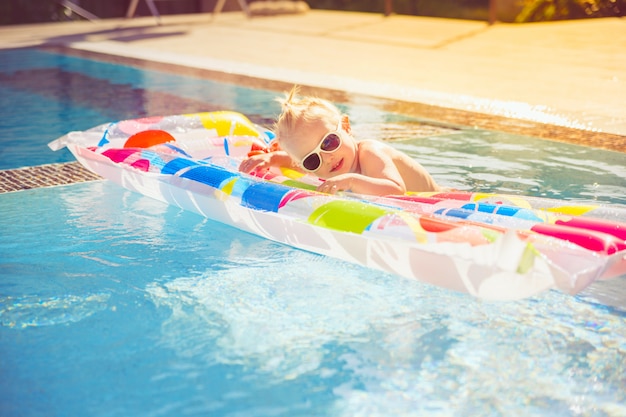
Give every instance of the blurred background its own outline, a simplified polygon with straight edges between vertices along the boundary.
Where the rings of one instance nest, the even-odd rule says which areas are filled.
[[[399,14],[473,20],[488,20],[490,8],[496,6],[497,21],[518,23],[574,19],[625,16],[626,0],[305,0],[311,9],[317,9],[379,13],[389,12],[390,5],[393,13]],[[72,11],[67,2],[60,0],[0,0],[0,25],[7,25],[75,20],[84,19]],[[103,19],[124,17],[131,0],[71,0],[72,3]],[[161,15],[211,12],[218,0],[154,0]],[[151,16],[145,1],[141,0],[134,16]],[[235,0],[227,0],[224,10],[241,10]],[[272,2],[277,0],[247,0]]]

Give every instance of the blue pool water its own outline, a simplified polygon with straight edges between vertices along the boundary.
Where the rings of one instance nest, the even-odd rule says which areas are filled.
[[[626,277],[597,284],[576,297],[553,291],[518,302],[489,302],[272,243],[122,189],[105,181],[0,194],[0,416],[414,416],[487,415],[626,416]],[[275,116],[274,93],[34,51],[0,52],[3,77],[0,87],[14,94],[9,102],[42,107],[25,126],[17,115],[12,125],[3,117],[1,168],[53,162],[58,155],[48,151],[44,144],[63,133],[122,118],[152,114],[176,104],[169,113],[231,108],[266,119]],[[443,183],[465,189],[493,190],[624,204],[626,159],[623,154],[465,128],[429,138],[410,139],[411,120],[358,102],[345,105],[360,133],[383,138],[409,132],[407,140],[393,143],[420,160]],[[64,82],[66,96],[41,91],[54,83],[39,70],[39,92],[4,80],[15,73],[5,63],[24,71],[55,68]],[[116,107],[105,94],[73,92],[71,86],[89,85],[101,81],[115,91]],[[13,133],[24,128],[20,141]]]
[[[75,160],[67,150],[54,153],[47,148],[46,143],[72,130],[82,130],[107,122],[150,115],[162,115],[223,109],[235,109],[249,115],[271,114],[279,109],[274,101],[276,94],[261,90],[236,91],[232,86],[154,71],[143,71],[135,68],[28,49],[0,51],[0,102],[2,113],[0,120],[0,169],[4,169]]]

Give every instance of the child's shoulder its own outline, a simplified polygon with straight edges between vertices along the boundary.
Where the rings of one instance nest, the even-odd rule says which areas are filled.
[[[371,139],[361,139],[363,140],[358,140],[357,144],[358,143],[359,147],[370,149],[378,149],[390,146],[379,140]]]
[[[358,141],[359,153],[363,152],[364,153],[369,153],[376,152],[387,151],[392,148],[387,144],[378,140],[368,139]]]

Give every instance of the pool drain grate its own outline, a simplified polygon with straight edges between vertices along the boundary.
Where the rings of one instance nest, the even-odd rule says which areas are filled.
[[[89,171],[77,162],[64,163],[50,164],[6,170],[0,170],[0,193],[12,192],[17,191],[38,188],[72,184],[82,182],[98,180],[103,178]]]

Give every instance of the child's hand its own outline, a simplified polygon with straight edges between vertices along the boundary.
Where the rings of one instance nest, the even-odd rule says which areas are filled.
[[[317,191],[330,194],[335,194],[341,191],[350,191],[352,184],[352,180],[353,176],[349,174],[338,175],[338,176],[326,179],[322,185],[318,186]]]
[[[251,173],[255,171],[267,171],[271,166],[272,153],[258,153],[260,154],[253,155],[246,159],[242,161],[239,167],[239,171],[246,173]]]
[[[243,161],[241,163],[239,167],[239,172],[251,173],[256,171],[262,173],[274,166],[279,167],[292,167],[293,163],[289,155],[284,151],[278,150],[276,151],[271,151],[268,153],[263,152],[257,154],[253,154]]]

